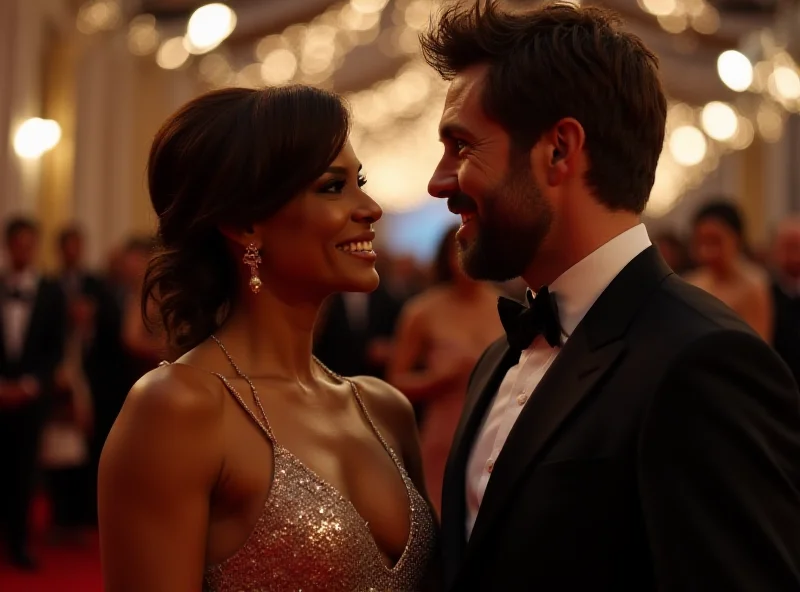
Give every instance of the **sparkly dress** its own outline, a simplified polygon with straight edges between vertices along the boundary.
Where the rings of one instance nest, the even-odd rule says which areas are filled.
[[[274,450],[274,478],[268,498],[252,532],[242,547],[223,563],[206,568],[203,592],[301,592],[407,591],[419,590],[434,554],[436,541],[435,523],[429,507],[415,487],[395,453],[379,432],[370,417],[354,383],[348,381],[358,404],[368,423],[396,465],[406,488],[410,504],[410,530],[406,547],[396,565],[388,568],[365,521],[358,513],[352,503],[277,442],[252,384],[228,356],[238,374],[249,383],[261,413],[261,419],[253,413],[233,386],[222,375],[217,375],[269,440]]]

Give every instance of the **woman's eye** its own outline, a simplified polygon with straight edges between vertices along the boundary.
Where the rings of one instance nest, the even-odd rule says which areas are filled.
[[[358,178],[358,185],[359,187],[363,187],[367,183],[367,179],[366,176],[362,175],[359,175]]]
[[[344,180],[336,180],[328,183],[324,185],[320,188],[320,192],[323,193],[335,194],[340,193],[344,190],[346,183]]]

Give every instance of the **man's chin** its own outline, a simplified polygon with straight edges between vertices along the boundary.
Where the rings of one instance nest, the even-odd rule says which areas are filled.
[[[485,281],[502,282],[507,281],[519,276],[521,272],[516,271],[516,266],[512,269],[510,258],[499,256],[489,256],[477,249],[473,248],[468,250],[462,251],[460,258],[460,263],[462,268],[467,276],[474,280]]]

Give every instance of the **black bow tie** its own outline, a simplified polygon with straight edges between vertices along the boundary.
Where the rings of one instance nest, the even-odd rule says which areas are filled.
[[[520,352],[528,348],[538,335],[542,335],[551,347],[561,346],[561,336],[562,332],[555,298],[549,291],[547,287],[543,287],[534,298],[529,291],[527,295],[528,306],[504,297],[498,298],[498,309],[500,318],[507,335],[508,344],[512,349]]]

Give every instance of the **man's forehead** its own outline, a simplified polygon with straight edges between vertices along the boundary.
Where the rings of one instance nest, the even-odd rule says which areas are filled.
[[[466,69],[455,76],[451,82],[446,97],[446,105],[460,105],[473,102],[478,99],[488,66],[482,65],[477,65]]]
[[[471,67],[457,74],[452,80],[445,99],[444,112],[442,119],[443,126],[449,123],[455,123],[466,115],[472,119],[483,116],[481,101],[481,91],[487,67],[483,65]]]

